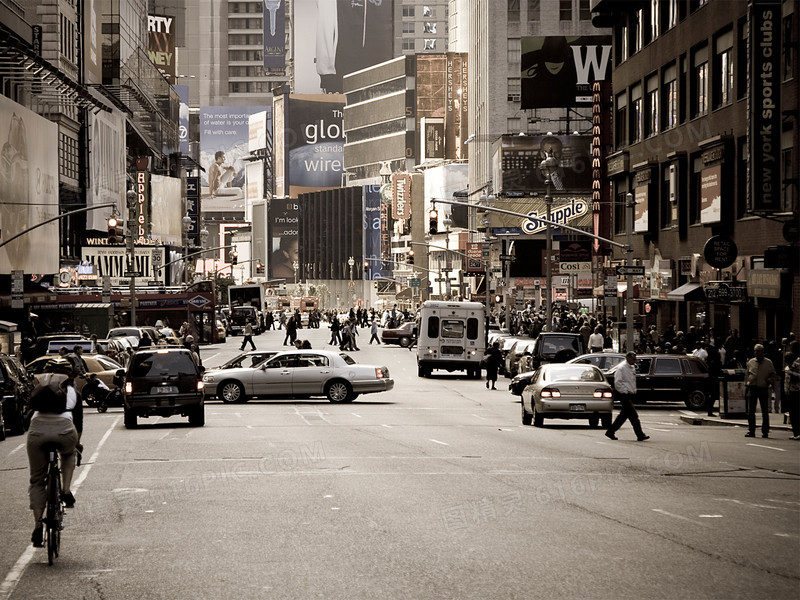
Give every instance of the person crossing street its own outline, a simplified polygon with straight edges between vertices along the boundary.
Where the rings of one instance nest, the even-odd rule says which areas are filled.
[[[257,350],[252,338],[253,332],[252,322],[251,319],[247,319],[244,331],[244,337],[240,348],[241,352],[245,350],[245,346],[249,343],[252,350]]]
[[[614,379],[614,385],[617,398],[621,405],[621,411],[605,434],[610,440],[617,440],[615,432],[629,419],[639,442],[650,438],[642,430],[638,414],[633,403],[636,393],[636,373],[635,369],[636,359],[636,353],[631,351],[626,353],[625,361],[616,372]]]

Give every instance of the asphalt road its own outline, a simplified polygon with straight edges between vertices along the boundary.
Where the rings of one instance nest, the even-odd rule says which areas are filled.
[[[353,404],[333,405],[323,399],[260,401],[231,405],[208,401],[205,428],[191,428],[180,418],[141,420],[138,430],[123,429],[121,409],[86,413],[85,464],[76,471],[76,507],[68,514],[60,559],[48,568],[44,551],[30,548],[31,517],[27,507],[27,461],[22,437],[11,437],[0,444],[0,597],[13,599],[398,598],[798,598],[800,579],[800,445],[785,432],[768,439],[745,440],[742,428],[690,426],[679,419],[683,404],[649,406],[639,412],[650,440],[640,444],[627,424],[615,443],[579,421],[551,421],[543,429],[521,426],[519,402],[504,389],[491,392],[480,382],[445,373],[430,379],[417,378],[414,353],[398,347],[369,347],[366,328],[358,339],[362,350],[351,354],[357,361],[387,365],[397,384],[391,392],[360,396]],[[237,353],[241,337],[201,351],[206,367],[213,367]],[[282,332],[269,332],[254,338],[259,348],[281,348]],[[317,348],[326,347],[328,329],[300,331]]]

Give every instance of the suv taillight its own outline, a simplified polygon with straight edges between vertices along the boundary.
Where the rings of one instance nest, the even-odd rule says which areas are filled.
[[[126,382],[125,385],[125,392],[129,394],[132,393],[133,389],[132,382]]]

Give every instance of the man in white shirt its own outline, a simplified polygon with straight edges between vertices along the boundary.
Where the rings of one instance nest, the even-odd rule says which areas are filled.
[[[692,355],[699,358],[705,362],[708,358],[708,354],[701,341],[696,342],[696,347]]]
[[[590,351],[593,353],[602,352],[603,349],[604,337],[601,330],[601,328],[598,324],[595,328],[593,333],[589,337],[588,343]]]
[[[650,438],[643,432],[637,412],[633,403],[636,393],[636,353],[631,351],[626,353],[626,361],[620,365],[614,374],[614,386],[617,398],[621,405],[620,413],[605,434],[609,439],[616,440],[615,432],[624,424],[626,420],[630,420],[638,441],[644,441]]]

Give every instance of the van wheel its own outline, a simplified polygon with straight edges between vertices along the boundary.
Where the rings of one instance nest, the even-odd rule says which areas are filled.
[[[687,408],[694,410],[699,410],[705,407],[706,401],[706,394],[701,390],[694,390],[690,391],[685,401]]]
[[[409,337],[403,337],[399,338],[399,345],[404,348],[407,348],[411,343],[411,341]]]

